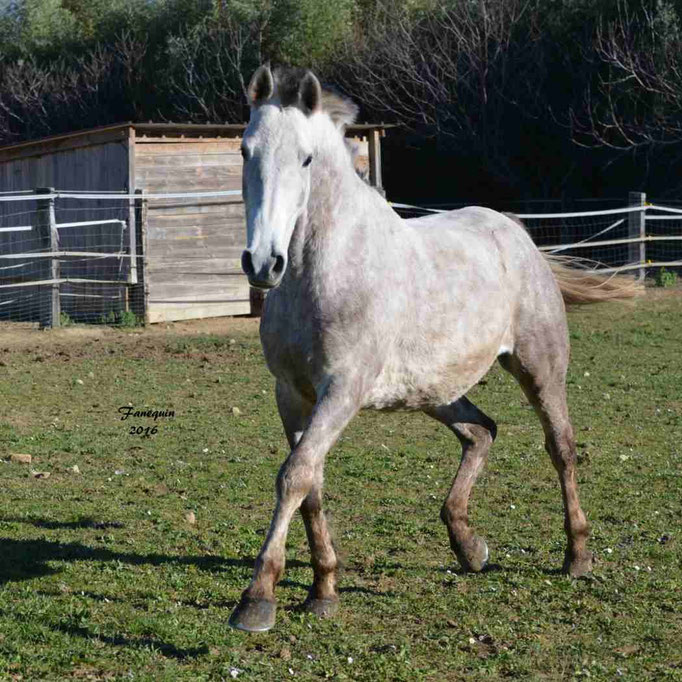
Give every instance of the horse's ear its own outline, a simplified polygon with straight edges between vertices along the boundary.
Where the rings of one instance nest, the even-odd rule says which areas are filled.
[[[322,103],[322,90],[318,79],[312,72],[307,71],[301,80],[299,86],[299,92],[300,102],[304,110],[307,114],[316,113],[321,111]]]
[[[251,80],[247,90],[248,99],[251,105],[256,106],[271,98],[274,92],[274,80],[269,65],[266,64],[258,68]]]

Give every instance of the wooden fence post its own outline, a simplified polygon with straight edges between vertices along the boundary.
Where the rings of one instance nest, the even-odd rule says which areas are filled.
[[[642,267],[638,269],[637,280],[644,281],[646,274],[646,242],[643,240],[646,235],[646,212],[643,210],[639,211],[634,211],[628,214],[628,237],[631,239],[642,239],[641,241],[628,244],[628,264],[637,263],[641,263]],[[644,207],[646,204],[646,194],[641,192],[629,192],[628,199],[629,206],[639,206]]]
[[[383,195],[385,195],[382,182],[381,142],[380,144],[381,131],[377,129],[373,129],[368,132],[367,138],[368,140],[369,166],[369,170],[370,184]]]
[[[148,200],[144,195],[144,190],[136,190],[134,194],[139,194],[140,198],[135,200],[139,209],[139,224],[137,246],[137,252],[139,256],[139,261],[137,271],[138,286],[136,286],[139,310],[137,314],[140,319],[142,319],[145,326],[149,326],[149,287],[148,270],[147,266],[148,262],[148,242],[147,238],[148,218]]]
[[[130,301],[131,295],[131,288],[138,284],[138,267],[137,263],[138,257],[137,243],[138,199],[130,198],[128,202],[128,219],[127,223],[128,229],[128,252],[129,256],[128,263],[128,273],[124,287],[124,310],[128,313],[131,309],[131,305]],[[137,189],[135,194],[141,193]],[[138,311],[134,311],[136,315]]]
[[[52,283],[44,287],[43,303],[40,310],[40,327],[60,327],[60,265],[57,257],[44,259],[47,265],[41,269],[46,279],[52,280]],[[56,223],[53,188],[36,188],[35,193],[51,195],[45,199],[37,199],[37,230],[42,249],[49,252],[57,252],[59,248],[59,238]]]

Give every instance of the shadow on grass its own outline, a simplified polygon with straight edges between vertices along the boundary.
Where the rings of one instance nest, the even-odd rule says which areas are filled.
[[[337,591],[341,594],[346,593],[359,593],[372,596],[385,597],[392,597],[396,595],[396,593],[392,591],[383,591],[360,586],[349,586],[345,587],[339,587]],[[305,584],[300,582],[287,579],[283,579],[278,583],[278,587],[290,588],[304,590],[307,592],[310,588],[310,584]],[[292,564],[289,560],[288,564]]]
[[[102,547],[94,547],[76,542],[64,543],[42,539],[30,540],[20,540],[0,538],[0,585],[9,582],[31,579],[59,573],[59,569],[49,565],[48,562],[101,561],[116,561],[131,565],[192,565],[202,570],[217,573],[233,567],[253,569],[255,558],[231,558],[216,556],[188,556],[153,553],[145,554],[119,552]],[[125,527],[121,522],[98,520],[88,517],[83,517],[75,521],[64,522],[45,519],[29,519],[14,517],[5,517],[0,520],[7,522],[24,523],[51,530],[66,529],[116,529]],[[525,568],[515,566],[512,572],[553,577],[563,575],[562,568],[537,566]],[[339,592],[358,592],[373,596],[391,596],[395,594],[357,586],[341,587]],[[511,569],[496,563],[491,563],[484,568],[482,573],[505,573]],[[309,585],[286,579],[279,582],[282,587],[307,590]],[[310,563],[297,560],[287,559],[287,566],[295,568],[310,568]],[[458,566],[452,566],[449,571],[460,576],[468,575]],[[405,566],[396,563],[382,567],[405,570]],[[346,570],[354,570],[349,565]]]
[[[54,630],[70,636],[78,636],[91,641],[98,641],[111,646],[124,647],[148,648],[160,652],[164,657],[179,660],[198,657],[209,653],[208,645],[186,648],[179,648],[172,644],[147,636],[132,638],[118,634],[112,635],[105,635],[93,632],[82,626],[59,624],[52,624],[48,627]]]
[[[117,521],[109,521],[99,520],[89,517],[82,517],[74,521],[57,521],[46,519],[35,519],[19,517],[5,517],[0,520],[7,523],[21,523],[31,525],[35,527],[51,530],[58,530],[63,529],[67,530],[88,529],[96,529],[100,530],[113,529],[121,529],[125,527],[124,523]]]
[[[176,556],[154,553],[142,554],[119,552],[99,547],[93,547],[78,543],[63,543],[41,539],[31,540],[19,540],[0,538],[0,585],[13,581],[26,580],[58,573],[58,569],[48,565],[48,562],[103,561],[116,561],[131,565],[152,565],[157,566],[166,564],[185,565],[193,565],[202,570],[213,572],[220,572],[228,568],[235,567],[253,568],[255,558],[228,558],[213,556]],[[308,567],[309,564],[298,561],[288,561],[289,566]]]
[[[76,623],[60,622],[47,622],[42,619],[41,624],[56,632],[73,637],[80,637],[89,641],[96,641],[109,646],[143,649],[149,649],[161,653],[164,657],[179,660],[200,657],[209,653],[209,646],[204,644],[194,647],[181,648],[150,635],[130,637],[119,633],[109,635],[96,632]],[[15,613],[11,615],[17,622],[29,623],[34,622],[25,614]]]
[[[53,530],[66,529],[97,529],[101,530],[112,529],[120,529],[125,527],[122,522],[112,521],[97,521],[91,518],[82,518],[76,521],[68,522],[53,521],[41,519],[33,520],[21,520],[36,527]],[[12,521],[12,520],[19,521],[19,519],[5,519]]]

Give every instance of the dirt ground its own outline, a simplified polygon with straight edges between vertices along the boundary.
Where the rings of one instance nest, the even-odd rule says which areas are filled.
[[[123,346],[135,346],[143,339],[153,343],[169,336],[199,336],[203,335],[236,336],[250,336],[257,333],[260,319],[244,316],[236,317],[220,317],[150,325],[142,328],[119,328],[102,325],[76,325],[55,329],[41,330],[36,323],[22,323],[0,322],[0,352],[51,350],[58,351],[66,347],[73,348],[74,345],[87,345],[104,340],[108,342],[116,340]],[[672,296],[682,296],[682,283],[674,287],[665,289],[648,286],[643,295],[645,299],[652,302]]]
[[[243,317],[220,317],[169,323],[154,324],[143,328],[119,328],[102,325],[75,325],[54,329],[41,330],[36,323],[18,323],[4,322],[0,323],[0,352],[31,350],[58,350],[63,347],[95,343],[106,339],[109,343],[116,340],[123,345],[136,345],[142,339],[151,341],[160,340],[168,336],[232,335],[239,336],[257,334],[259,318]]]

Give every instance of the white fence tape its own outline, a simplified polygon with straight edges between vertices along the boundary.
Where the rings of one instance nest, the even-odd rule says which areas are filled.
[[[682,208],[650,204],[603,210],[557,213],[514,213],[519,218],[525,220],[550,220],[607,216],[624,216],[606,227],[577,242],[541,247],[542,251],[559,252],[574,249],[650,241],[681,240],[681,236],[656,236],[644,235],[623,239],[591,241],[624,224],[628,214],[644,213],[647,220],[659,221],[682,220]],[[145,193],[60,191],[56,190],[51,193],[38,194],[31,190],[8,194],[0,193],[0,202],[33,201],[54,199],[130,201],[169,199],[191,199],[241,197],[241,190],[231,190],[204,192],[179,192]],[[120,258],[133,257],[122,252],[110,253],[53,252],[44,254],[21,254],[0,256],[0,258],[12,260],[21,258],[50,257],[72,257],[77,256],[95,258],[111,257]],[[125,225],[125,221],[118,219],[87,221],[56,224],[55,228],[80,227],[118,223]],[[389,202],[393,208],[419,211],[436,214],[447,213],[447,209],[430,208],[395,202]],[[33,230],[33,225],[12,227],[0,227],[0,232],[21,232]],[[608,270],[626,269],[645,266],[638,263]],[[649,211],[665,212],[669,215],[650,215]],[[2,269],[22,267],[22,264],[3,267]],[[51,283],[50,279],[41,284]],[[28,282],[23,286],[31,286]]]
[[[54,193],[36,194],[29,194],[13,196],[0,195],[0,202],[25,201],[55,199],[59,198],[66,199],[93,200],[131,200],[154,199],[169,199],[184,198],[188,199],[199,198],[216,198],[232,196],[241,196],[241,190],[226,190],[222,191],[189,193],[173,192],[167,193],[84,193],[55,191]]]
[[[617,209],[613,209],[594,211],[559,213],[535,214],[520,214],[514,213],[519,219],[551,219],[581,217],[590,217],[622,214],[646,211],[652,208],[659,210],[669,210],[665,207],[653,206],[633,206]],[[447,209],[436,209],[393,202],[389,202],[392,207],[436,213],[445,213],[450,211]],[[682,209],[676,212],[682,213]]]

